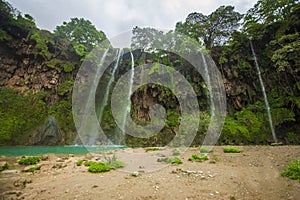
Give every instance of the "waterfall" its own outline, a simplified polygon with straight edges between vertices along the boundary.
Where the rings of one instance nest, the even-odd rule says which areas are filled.
[[[98,84],[100,73],[102,69],[102,66],[105,60],[107,54],[109,50],[109,48],[107,48],[103,54],[101,58],[98,66],[97,66],[95,75],[91,86],[89,89],[89,93],[87,97],[87,101],[85,105],[84,111],[85,115],[89,115],[95,107],[94,108],[95,97],[95,93],[98,86]],[[80,129],[84,130],[88,130],[89,125],[85,123],[83,123],[82,125],[81,123]],[[89,144],[94,144],[95,142],[95,138],[91,137],[90,137],[88,145]],[[79,140],[80,140],[78,135],[74,140],[75,145],[77,145]],[[83,131],[79,131],[79,133],[81,132]]]
[[[250,40],[250,45],[252,52],[255,64],[255,66],[257,70],[260,83],[262,90],[265,103],[267,111],[269,122],[273,138],[276,144],[278,142],[273,125],[270,109],[269,103],[267,97],[264,84],[262,79],[260,70],[257,59],[255,52],[253,47],[252,40]]]
[[[209,71],[208,66],[204,55],[202,52],[202,58],[204,67],[205,75],[207,86],[208,92],[209,90],[210,104],[210,113],[211,117],[215,116],[215,111],[214,98],[212,90],[211,81],[209,73]]]
[[[133,52],[130,52],[131,58],[131,74],[130,78],[128,94],[127,99],[126,108],[124,112],[123,118],[123,122],[121,126],[121,131],[122,129],[125,133],[126,132],[125,129],[126,121],[129,113],[130,116],[131,102],[131,96],[133,83],[134,75],[134,57],[132,53]]]
[[[106,88],[104,98],[103,96],[103,100],[100,106],[99,113],[99,123],[101,123],[103,115],[104,110],[107,105],[108,101],[108,99],[110,91],[110,87],[113,82],[115,78],[115,73],[118,67],[121,55],[122,55],[123,50],[121,49],[119,49],[116,54],[117,58],[116,62],[113,68],[112,73]]]

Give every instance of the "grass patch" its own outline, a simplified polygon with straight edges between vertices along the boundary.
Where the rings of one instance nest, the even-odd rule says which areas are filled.
[[[200,161],[200,162],[208,160],[208,157],[206,155],[202,155],[195,154],[191,155],[191,157],[187,160],[192,161]]]
[[[291,178],[291,179],[296,180],[299,182],[300,182],[300,157],[299,159],[293,160],[287,168],[281,172],[281,176],[283,176]]]
[[[223,153],[239,153],[242,151],[238,148],[232,147],[224,147],[223,151],[225,152]]]
[[[100,163],[102,162],[96,163],[95,162],[89,166],[88,171],[92,173],[98,173],[107,172],[111,170],[111,169],[112,168],[104,163]]]
[[[200,150],[201,153],[209,153],[213,151],[209,149],[204,147],[201,147]]]
[[[38,170],[40,170],[41,167],[39,166],[36,166],[32,167],[24,171],[25,172],[29,172],[33,173]]]
[[[81,166],[83,162],[83,160],[78,160],[76,164],[77,166]]]
[[[115,156],[111,157],[113,158],[109,158],[107,162],[98,162],[88,161],[84,162],[84,165],[88,167],[88,171],[92,173],[98,173],[107,172],[113,169],[115,169],[120,168],[125,166],[126,165],[122,162],[118,160],[117,160]]]
[[[176,156],[180,155],[180,151],[178,149],[174,149],[173,151],[173,155]]]
[[[149,147],[145,149],[146,152],[153,151],[158,151],[162,148],[154,147]]]
[[[167,159],[167,163],[172,164],[182,164],[182,163],[181,159],[180,159],[176,157],[172,158],[174,157],[169,158]]]
[[[18,159],[18,164],[23,165],[33,165],[38,163],[41,159],[41,157],[39,156],[32,156],[30,157],[22,157],[19,161]]]
[[[6,162],[4,165],[0,166],[0,172],[10,168],[11,164],[10,166],[10,163]]]
[[[108,159],[108,161],[104,164],[108,165],[111,169],[114,169],[121,168],[125,166],[125,165],[126,164],[121,161],[117,160],[117,157],[116,159],[115,154],[113,157]]]

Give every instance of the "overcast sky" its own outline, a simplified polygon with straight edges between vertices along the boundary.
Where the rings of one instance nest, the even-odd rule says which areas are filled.
[[[255,4],[257,0],[8,0],[13,6],[23,13],[28,13],[34,18],[39,28],[45,29],[53,31],[57,25],[61,25],[63,21],[69,21],[70,18],[75,17],[82,17],[89,20],[95,25],[98,30],[102,30],[109,38],[117,35],[122,32],[131,31],[134,26],[147,27],[151,27],[163,29],[174,29],[176,22],[180,21],[184,21],[188,14],[192,12],[200,12],[204,14],[209,14],[220,6],[223,5],[233,5],[237,11],[244,13]]]

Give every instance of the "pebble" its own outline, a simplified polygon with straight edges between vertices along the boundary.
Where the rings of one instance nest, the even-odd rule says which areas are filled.
[[[133,171],[135,172],[131,173],[131,176],[135,177],[139,176],[139,172],[137,171]]]

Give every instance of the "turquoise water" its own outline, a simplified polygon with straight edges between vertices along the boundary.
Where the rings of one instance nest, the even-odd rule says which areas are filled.
[[[13,146],[7,147],[0,147],[0,155],[5,156],[29,156],[45,154],[51,153],[60,154],[80,154],[93,153],[97,153],[109,150],[113,150],[117,149],[126,148],[125,146],[117,145],[112,145],[110,146],[32,146],[28,147],[22,146],[11,147]]]

